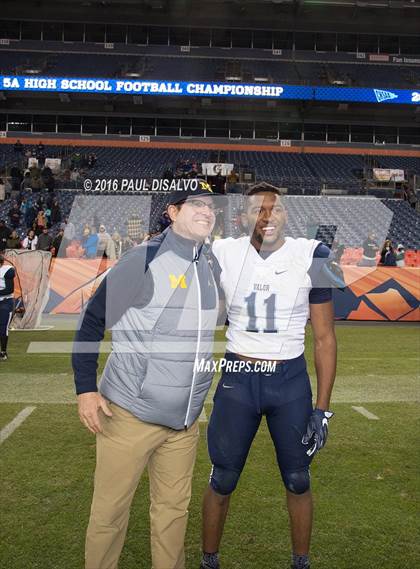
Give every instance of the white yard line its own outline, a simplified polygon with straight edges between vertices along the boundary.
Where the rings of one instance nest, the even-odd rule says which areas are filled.
[[[352,409],[364,416],[368,419],[371,420],[379,420],[379,417],[369,411],[365,408],[361,406],[352,406]]]
[[[37,407],[30,406],[25,408],[8,424],[0,431],[0,444],[2,444],[29,416]]]

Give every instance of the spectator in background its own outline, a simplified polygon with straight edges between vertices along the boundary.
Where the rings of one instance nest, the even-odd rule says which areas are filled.
[[[37,146],[36,151],[36,155],[39,165],[42,166],[45,162],[45,149],[43,143],[40,141]]]
[[[57,224],[55,223],[60,223],[62,218],[60,206],[57,198],[54,198],[54,199],[51,206],[51,221],[52,225]]]
[[[42,180],[40,176],[31,176],[31,188],[33,192],[40,192],[43,187],[43,185]]]
[[[39,195],[37,199],[36,204],[38,208],[38,210],[43,209],[45,205],[44,197],[41,193],[41,195]]]
[[[80,180],[80,173],[78,169],[75,169],[71,171],[70,176],[70,181],[76,183]]]
[[[78,151],[74,153],[71,159],[71,169],[79,169],[82,165],[82,156],[79,151]]]
[[[83,236],[81,244],[85,252],[85,256],[90,259],[95,258],[97,254],[98,244],[98,236],[95,228],[90,229],[89,227],[85,227],[83,231]]]
[[[122,244],[122,249],[121,253],[122,255],[130,249],[135,245],[131,238],[127,235],[123,237]]]
[[[11,231],[9,227],[7,227],[4,220],[0,220],[0,252],[3,252],[6,248],[7,244],[7,240],[10,236],[11,235]]]
[[[393,247],[392,248],[392,243],[390,239],[387,239],[385,242],[381,252],[380,263],[381,265],[388,266],[396,266],[396,258]]]
[[[23,175],[21,169],[15,166],[13,166],[10,171],[11,181],[11,192],[20,191],[23,178]],[[7,192],[6,195],[7,197]]]
[[[21,216],[25,217],[26,210],[27,208],[28,202],[27,198],[23,197],[23,198],[20,204],[20,208]]]
[[[117,259],[121,258],[122,252],[122,239],[120,234],[116,231],[115,231],[112,236],[112,240],[114,244],[115,248],[115,254]]]
[[[376,241],[376,236],[374,233],[370,233],[367,238],[363,243],[362,248],[363,246],[363,253],[362,258],[358,265],[359,266],[376,266],[376,257],[379,247]]]
[[[29,229],[27,233],[27,235],[24,239],[22,243],[22,247],[27,250],[36,250],[38,239],[33,230],[34,229]]]
[[[402,244],[398,244],[397,248],[396,257],[396,266],[401,267],[405,267],[405,250],[403,245]]]
[[[68,217],[64,217],[64,222],[61,227],[64,229],[64,238],[69,242],[75,239],[76,233],[75,227],[73,223],[69,221]]]
[[[41,208],[38,212],[36,219],[36,222],[39,234],[42,232],[45,227],[47,227],[47,220],[45,215],[45,211]]]
[[[16,230],[13,230],[7,240],[6,245],[7,249],[20,249],[21,247],[21,242],[18,234]]]
[[[414,190],[410,188],[407,193],[408,200],[410,205],[413,209],[415,209],[417,204],[417,198],[416,194]]]
[[[16,202],[15,201],[12,207],[8,212],[8,216],[10,220],[10,224],[13,229],[15,229],[19,226],[20,222],[21,214],[20,208]]]
[[[48,167],[44,167],[41,172],[41,177],[43,184],[49,191],[53,191],[55,185],[54,178],[52,170]]]
[[[14,151],[17,156],[15,157],[22,157],[24,151],[24,147],[20,140],[19,139],[15,142],[14,147]]]
[[[27,208],[25,215],[25,221],[26,227],[32,227],[33,224],[36,219],[38,213],[38,209],[37,205],[31,202],[29,206]]]
[[[61,244],[63,239],[64,231],[63,229],[60,229],[57,234],[53,239],[52,246],[52,253],[54,257],[61,257],[65,256],[65,252],[63,249],[60,251]]]
[[[30,190],[32,189],[32,185],[31,176],[29,171],[26,171],[23,178],[21,185],[21,190],[25,191],[26,190]]]
[[[5,198],[3,199],[8,199],[11,195],[12,190],[12,186],[9,180],[10,179],[5,178],[4,180],[3,178],[4,190],[4,194]]]
[[[42,228],[37,225],[37,221],[35,220],[32,224],[31,228],[34,232],[34,234],[38,237],[42,232]]]
[[[46,222],[46,227],[50,228],[51,226],[51,211],[49,207],[47,205],[44,211]]]
[[[229,174],[227,178],[227,180],[228,184],[235,185],[239,180],[238,176],[234,169],[232,169]]]
[[[50,251],[52,246],[53,239],[52,238],[50,234],[49,236],[48,230],[46,226],[44,226],[44,227],[41,234],[39,235],[36,248],[37,250]]]
[[[115,246],[110,235],[106,230],[106,228],[102,223],[99,227],[98,238],[98,252],[99,256],[104,256],[110,259],[115,260],[116,256],[115,250]]]
[[[87,161],[87,165],[89,169],[93,168],[95,166],[97,159],[96,155],[94,153],[90,153],[88,156]]]
[[[49,193],[53,193],[55,189],[55,183],[56,185],[55,178],[52,174],[46,181],[45,183],[45,187],[46,187]]]

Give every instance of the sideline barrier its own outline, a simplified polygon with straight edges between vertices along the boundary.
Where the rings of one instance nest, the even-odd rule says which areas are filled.
[[[335,314],[337,319],[368,321],[420,321],[420,267],[379,267],[375,269],[352,266],[343,266],[343,271],[346,279],[353,283],[344,291],[334,290]],[[78,314],[99,285],[104,275],[115,262],[98,259],[53,259],[50,275],[50,297],[44,312],[51,314]]]

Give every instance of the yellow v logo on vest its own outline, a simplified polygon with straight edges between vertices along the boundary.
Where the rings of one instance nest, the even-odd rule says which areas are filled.
[[[187,288],[187,285],[185,273],[178,276],[171,274],[169,276],[171,289],[174,289],[179,287],[183,289]]]

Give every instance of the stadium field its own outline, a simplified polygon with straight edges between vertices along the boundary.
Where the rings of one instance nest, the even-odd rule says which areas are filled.
[[[411,325],[347,325],[336,326],[339,348],[338,372],[332,407],[336,414],[331,423],[328,445],[314,460],[312,477],[316,508],[312,548],[312,569],[410,569],[419,566],[420,553],[418,531],[419,459],[418,447],[419,355],[419,328]],[[91,499],[95,453],[94,437],[79,424],[75,403],[69,354],[27,354],[29,342],[71,342],[72,332],[52,329],[44,332],[11,332],[8,362],[0,362],[0,429],[4,429],[23,409],[36,407],[26,419],[0,446],[2,514],[1,518],[0,568],[7,569],[82,569],[84,537]],[[223,569],[288,569],[290,549],[284,496],[268,431],[264,424],[257,436],[231,507],[221,551]],[[120,569],[150,569],[147,478],[145,474],[136,495]],[[207,483],[210,466],[206,451],[205,418],[203,414],[186,545],[187,569],[199,569],[201,497]],[[311,336],[308,329],[307,350],[310,363],[312,349]],[[210,395],[204,408],[207,417],[211,411]]]

